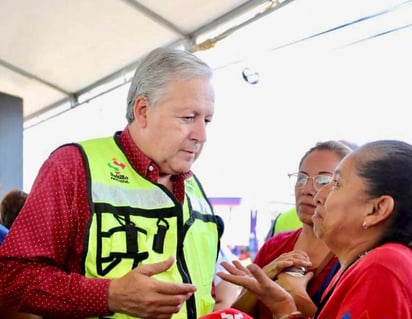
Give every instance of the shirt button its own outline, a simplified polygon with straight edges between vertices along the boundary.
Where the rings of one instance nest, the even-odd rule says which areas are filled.
[[[148,169],[151,173],[154,169],[152,165],[149,165]]]

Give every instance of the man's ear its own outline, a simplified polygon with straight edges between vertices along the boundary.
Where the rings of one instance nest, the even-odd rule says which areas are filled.
[[[138,125],[142,127],[146,127],[147,123],[147,116],[149,108],[149,104],[146,97],[142,96],[138,96],[135,101],[133,108],[135,120]]]
[[[387,195],[383,195],[373,200],[373,209],[365,218],[365,222],[368,226],[369,227],[376,225],[386,220],[392,215],[394,208],[394,200],[392,196]]]

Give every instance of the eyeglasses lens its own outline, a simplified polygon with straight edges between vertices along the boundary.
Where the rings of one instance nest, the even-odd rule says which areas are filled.
[[[319,175],[314,178],[314,186],[316,190],[318,190],[324,186],[328,184],[332,181],[332,177],[327,175]]]
[[[304,186],[305,186],[309,179],[313,179],[313,185],[315,189],[317,191],[322,187],[328,184],[332,181],[332,176],[326,175],[319,175],[312,177],[310,177],[304,174],[290,174],[289,176],[290,180],[290,184],[295,186],[296,188],[300,188]]]

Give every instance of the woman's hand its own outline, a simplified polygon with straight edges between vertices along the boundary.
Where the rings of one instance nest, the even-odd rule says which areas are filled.
[[[285,269],[292,266],[302,266],[309,269],[312,265],[310,261],[309,257],[306,252],[299,250],[293,250],[295,251],[288,252],[281,255],[263,267],[263,269],[267,276],[271,278],[271,279],[275,279],[278,275],[280,273]]]
[[[292,296],[284,289],[270,278],[267,275],[260,267],[254,264],[251,264],[246,267],[242,265],[239,261],[236,260],[231,264],[227,262],[222,262],[221,265],[226,269],[228,273],[220,272],[216,274],[224,280],[225,280],[243,287],[252,293],[268,307],[275,316],[279,317],[296,311],[297,309]]]

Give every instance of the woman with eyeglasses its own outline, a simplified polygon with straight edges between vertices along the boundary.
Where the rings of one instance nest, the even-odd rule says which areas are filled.
[[[318,143],[306,152],[300,161],[298,173],[288,174],[295,190],[295,201],[297,214],[303,226],[296,230],[279,233],[267,240],[257,253],[254,263],[263,268],[266,275],[287,290],[295,300],[297,308],[303,313],[309,316],[314,315],[320,303],[320,297],[332,277],[339,268],[339,264],[335,256],[330,250],[313,232],[313,226],[312,217],[316,206],[314,198],[318,190],[331,181],[335,167],[352,150],[346,145],[337,141],[327,141]],[[272,319],[272,311],[262,302],[257,299],[254,294],[244,289],[232,306],[258,319]]]
[[[343,159],[335,171],[332,181],[318,191],[315,197],[316,209],[313,216],[314,232],[318,238],[322,239],[339,260],[341,267],[326,289],[314,319],[360,319],[365,318],[412,319],[412,173],[412,145],[401,141],[391,140],[382,140],[365,144]],[[247,289],[269,307],[275,319],[304,319],[309,318],[300,312],[291,294],[266,276],[262,269],[252,264],[246,268],[239,263],[221,263],[231,274],[218,273],[220,277]]]

